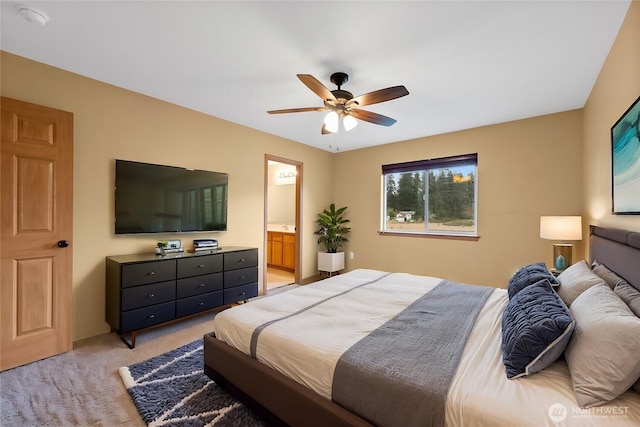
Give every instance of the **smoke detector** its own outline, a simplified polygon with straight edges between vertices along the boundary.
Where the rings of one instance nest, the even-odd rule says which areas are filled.
[[[15,5],[18,10],[25,20],[32,23],[37,23],[43,26],[50,20],[49,16],[44,12],[38,9],[22,4]]]

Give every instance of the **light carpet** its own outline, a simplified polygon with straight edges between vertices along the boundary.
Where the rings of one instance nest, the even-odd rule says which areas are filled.
[[[72,351],[15,368],[0,372],[0,426],[32,427],[37,426],[65,427],[110,426],[142,427],[146,426],[124,386],[117,370],[123,366],[129,366],[192,342],[213,331],[214,312],[201,315],[138,334],[136,349],[129,349],[115,333],[108,333],[74,342],[74,347]],[[268,296],[298,287],[290,285],[268,291]]]
[[[265,422],[207,377],[203,371],[203,343],[202,339],[139,363],[118,369],[123,381],[142,418],[151,427],[167,426],[244,426],[249,427],[268,426]]]

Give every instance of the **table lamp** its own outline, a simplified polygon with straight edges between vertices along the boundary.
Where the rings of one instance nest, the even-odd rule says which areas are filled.
[[[555,269],[561,271],[568,267],[572,264],[572,244],[564,241],[578,240],[582,240],[582,222],[580,216],[540,216],[540,237],[544,239],[562,241],[562,243],[557,243],[553,245],[553,256]]]

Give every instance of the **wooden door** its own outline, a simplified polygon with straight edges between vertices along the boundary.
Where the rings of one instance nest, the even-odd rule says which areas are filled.
[[[272,233],[272,264],[275,266],[283,266],[283,233]]]
[[[293,270],[295,266],[295,235],[286,233],[288,234],[283,234],[283,266]]]
[[[269,265],[273,263],[272,258],[272,232],[268,232],[267,235],[267,265]]]
[[[72,301],[72,248],[68,246],[72,241],[73,127],[73,114],[3,97],[0,101],[1,111],[1,155],[0,184],[2,199],[0,214],[0,310],[0,371],[68,351],[72,349],[71,325]]]

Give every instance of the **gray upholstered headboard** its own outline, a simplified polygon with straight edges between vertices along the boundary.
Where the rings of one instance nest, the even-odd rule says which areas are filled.
[[[589,244],[590,262],[596,260],[606,266],[628,282],[637,289],[640,290],[640,233],[617,229],[605,228],[591,225]]]

